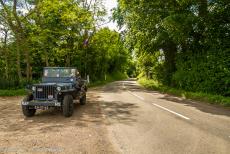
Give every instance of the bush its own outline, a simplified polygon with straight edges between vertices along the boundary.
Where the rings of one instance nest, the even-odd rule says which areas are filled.
[[[189,52],[185,54],[184,53],[177,56],[177,70],[173,76],[173,80],[177,88],[187,90],[185,91],[201,92],[221,95],[226,96],[230,96],[230,57],[229,59],[230,54],[230,50],[227,50],[223,51],[210,51],[206,53],[197,53],[195,54],[191,52]]]

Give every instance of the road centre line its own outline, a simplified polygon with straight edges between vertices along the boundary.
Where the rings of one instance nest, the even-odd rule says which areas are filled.
[[[164,107],[154,103],[151,104],[153,105],[164,110],[176,115],[187,120],[189,120],[191,119],[183,115],[168,109]],[[144,98],[138,95],[131,92],[132,91],[127,90],[128,92],[129,93],[134,96],[142,100],[142,101],[146,100]]]
[[[168,109],[164,107],[154,103],[152,103],[153,105],[158,107],[169,112],[174,114],[178,116],[187,120],[189,120],[191,119],[178,113]]]

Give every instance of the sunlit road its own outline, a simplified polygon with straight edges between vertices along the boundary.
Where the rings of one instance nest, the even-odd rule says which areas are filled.
[[[136,153],[141,154],[166,153],[164,154],[173,153],[177,154],[182,153],[206,154],[215,153],[230,153],[230,110],[185,100],[175,97],[158,93],[153,91],[148,91],[137,85],[136,81],[132,80],[125,81],[115,82],[104,87],[100,94],[100,103],[106,120],[109,137],[115,149],[120,153]]]
[[[148,91],[137,85],[136,81],[132,80],[112,82],[104,87],[90,88],[87,94],[87,105],[81,106],[77,100],[76,102],[73,116],[69,118],[64,118],[59,110],[52,109],[44,111],[38,111],[34,117],[29,118],[25,118],[22,113],[20,103],[23,97],[0,97],[0,154],[10,153],[25,154],[41,153],[48,154],[52,153],[65,154],[115,154],[119,153],[124,154],[222,154],[230,154],[230,110],[201,103],[189,101],[152,91]]]

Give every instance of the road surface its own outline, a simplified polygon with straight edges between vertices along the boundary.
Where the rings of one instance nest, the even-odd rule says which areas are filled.
[[[85,106],[80,106],[78,102],[75,106],[75,112],[73,116],[69,118],[64,118],[58,110],[39,111],[33,118],[26,118],[22,116],[19,103],[22,97],[0,97],[0,153],[83,153],[102,154],[112,153],[137,154],[151,154],[155,153],[164,154],[178,154],[182,153],[197,154],[226,154],[230,153],[230,110],[225,108],[218,107],[186,100],[168,95],[159,93],[155,91],[149,91],[142,88],[133,80],[125,80],[111,83],[103,87],[90,89],[87,97],[88,101]]]

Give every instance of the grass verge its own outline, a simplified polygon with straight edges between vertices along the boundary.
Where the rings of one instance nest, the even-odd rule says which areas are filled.
[[[26,90],[24,89],[11,89],[9,90],[0,90],[0,96],[22,96],[26,94]]]
[[[166,93],[181,97],[185,98],[186,99],[190,99],[199,101],[203,102],[207,102],[207,103],[220,105],[230,107],[230,97],[225,97],[220,95],[216,95],[199,92],[190,92],[182,90],[169,87],[165,86],[154,80],[147,80],[146,78],[142,78],[138,80],[138,83],[146,88],[151,90],[155,90],[159,91],[163,93]]]

